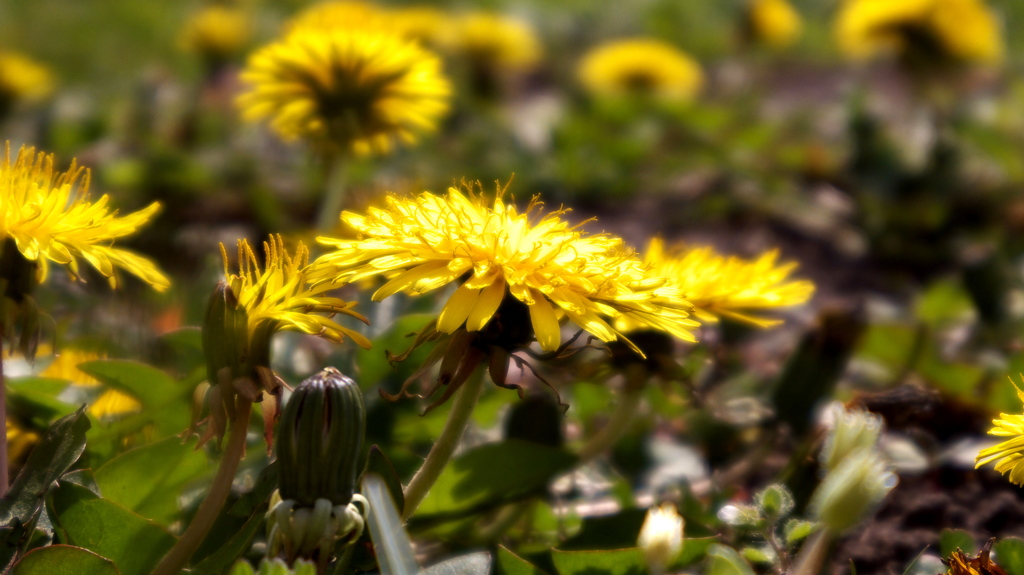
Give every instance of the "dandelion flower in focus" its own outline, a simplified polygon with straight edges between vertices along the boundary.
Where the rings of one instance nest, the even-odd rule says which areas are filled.
[[[898,2],[883,0],[846,0],[840,10],[836,24],[836,32],[840,47],[845,54],[853,59],[864,60],[884,55],[896,55],[929,61],[944,61],[990,63],[999,61],[1003,57],[1004,47],[996,16],[983,0],[905,0]]]
[[[454,22],[452,34],[448,44],[452,50],[480,66],[497,70],[517,72],[531,69],[540,61],[542,53],[541,43],[530,25],[521,20],[487,12],[473,12],[459,16]]]
[[[219,5],[209,5],[192,15],[182,29],[180,42],[185,48],[202,56],[207,62],[216,65],[229,60],[243,49],[251,34],[250,18],[242,9]]]
[[[251,56],[240,77],[250,88],[236,100],[246,120],[268,120],[272,129],[284,140],[308,139],[312,143],[363,154],[389,152],[397,142],[414,143],[422,133],[433,131],[447,109],[451,88],[442,72],[440,59],[414,42],[393,34],[370,30],[329,30],[313,28],[294,30],[284,38],[259,50]]]
[[[54,170],[54,156],[23,147],[12,161],[8,142],[0,169],[0,233],[9,240],[4,246],[4,252],[12,242],[23,258],[38,265],[37,282],[45,281],[50,261],[64,265],[75,278],[79,276],[79,259],[84,260],[109,279],[111,286],[117,286],[116,268],[120,268],[138,277],[161,292],[169,286],[169,281],[150,260],[129,251],[113,247],[115,240],[132,234],[151,219],[161,206],[156,202],[139,211],[121,217],[108,207],[109,197],[104,195],[94,202],[88,197],[89,171],[73,162],[65,173]]]
[[[436,362],[442,363],[438,386],[453,382],[441,401],[451,394],[481,360],[489,359],[491,379],[502,386],[512,352],[526,348],[535,337],[544,352],[557,352],[562,345],[561,320],[566,319],[602,341],[610,342],[622,337],[609,321],[620,316],[690,341],[694,339],[690,330],[698,324],[687,317],[691,307],[666,280],[650,276],[638,257],[619,238],[605,234],[589,235],[563,221],[564,209],[543,215],[536,197],[522,213],[503,200],[501,191],[492,203],[471,191],[467,195],[451,187],[445,197],[426,192],[411,198],[388,195],[385,209],[371,208],[365,216],[344,211],[341,219],[357,232],[359,239],[318,238],[333,250],[315,261],[314,281],[345,284],[381,274],[389,280],[372,295],[376,302],[400,292],[418,296],[452,284],[458,285],[435,320],[424,329],[410,350],[428,341],[438,341],[424,369]]]
[[[814,283],[804,280],[790,280],[789,276],[798,265],[794,262],[778,264],[778,250],[769,251],[752,260],[720,255],[711,247],[699,247],[666,249],[662,239],[651,239],[645,257],[645,262],[651,266],[654,274],[670,278],[684,291],[687,300],[694,305],[696,318],[711,323],[722,317],[762,327],[774,326],[778,321],[747,313],[797,305],[807,302],[815,290]]]
[[[579,66],[578,75],[581,82],[587,90],[597,95],[617,97],[626,96],[652,96],[663,99],[689,100],[695,96],[702,86],[704,79],[700,65],[692,58],[668,43],[652,39],[632,39],[612,42],[595,48],[585,55]]]
[[[20,102],[33,102],[41,100],[49,96],[53,89],[53,80],[51,72],[46,67],[19,53],[7,51],[0,51],[0,120],[6,115],[14,105]]]
[[[747,28],[750,35],[754,40],[779,49],[788,47],[798,40],[802,31],[802,20],[799,14],[787,0],[752,0],[747,9]]]
[[[999,419],[993,420],[994,427],[987,432],[991,435],[1011,438],[992,447],[981,450],[976,457],[976,468],[994,462],[996,471],[1003,474],[1009,473],[1009,481],[1019,486],[1024,485],[1024,430],[1024,415],[1002,413]],[[1024,403],[1024,392],[1017,386],[1017,396]]]
[[[93,388],[101,386],[101,382],[79,369],[79,365],[86,362],[105,359],[101,354],[71,349],[67,349],[60,352],[48,366],[39,375],[43,377],[65,380],[78,387]],[[94,417],[100,419],[114,418],[122,415],[139,411],[142,407],[138,400],[129,394],[115,389],[106,389],[93,401],[89,408],[89,413]]]

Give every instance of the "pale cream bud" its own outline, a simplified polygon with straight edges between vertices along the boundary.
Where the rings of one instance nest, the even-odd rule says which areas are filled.
[[[682,551],[684,539],[683,532],[684,520],[678,513],[674,504],[670,503],[665,503],[658,507],[653,507],[649,509],[638,538],[637,545],[643,552],[651,573],[656,574],[663,573],[669,565],[679,557]]]

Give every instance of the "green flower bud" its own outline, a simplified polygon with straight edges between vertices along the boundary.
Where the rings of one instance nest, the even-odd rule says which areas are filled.
[[[840,533],[854,526],[876,507],[896,484],[897,480],[896,476],[888,470],[887,465],[873,448],[860,448],[844,458],[833,471],[829,473],[812,495],[811,507],[819,519],[833,532]]]
[[[840,404],[836,403],[831,410],[833,418],[833,426],[827,438],[821,453],[821,465],[830,472],[837,468],[842,461],[856,450],[867,448],[872,449],[877,443],[882,427],[881,419],[875,415],[859,409],[847,410]]]
[[[207,374],[208,382],[212,387],[245,376],[251,376],[248,319],[245,307],[241,305],[233,291],[227,283],[222,281],[217,286],[209,300],[202,330],[202,344],[207,365]]]
[[[355,490],[357,478],[361,468],[360,461],[365,430],[365,409],[362,391],[357,384],[334,368],[329,367],[304,381],[295,389],[282,412],[277,431],[278,460],[287,473],[282,473],[279,488],[281,499],[293,500],[300,506],[313,506],[318,499],[327,499],[335,506],[348,504]]]

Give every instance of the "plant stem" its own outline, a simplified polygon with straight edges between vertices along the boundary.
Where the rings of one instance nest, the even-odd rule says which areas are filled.
[[[193,519],[172,549],[164,557],[154,570],[151,575],[178,575],[198,548],[214,523],[230,493],[231,487],[240,462],[245,453],[246,440],[253,403],[238,396],[235,417],[232,423],[227,446],[221,457],[220,465],[211,487]]]
[[[317,230],[322,233],[330,232],[338,225],[339,217],[343,207],[346,193],[348,174],[348,157],[340,152],[329,161],[325,193],[318,216],[317,225]]]
[[[460,390],[456,392],[447,420],[441,434],[434,444],[424,462],[404,490],[404,507],[401,519],[406,520],[411,516],[438,478],[453,454],[469,422],[470,416],[483,388],[484,377],[478,375],[469,377]]]
[[[587,441],[577,454],[581,463],[586,463],[612,447],[621,438],[632,422],[640,405],[643,394],[644,388],[629,387],[624,391],[616,408],[607,424]]]
[[[3,438],[0,442],[0,496],[6,495],[9,487],[9,470],[10,464],[8,460],[7,423],[6,402],[6,382],[3,367],[3,351],[2,342],[5,336],[3,323],[0,323],[0,430],[2,430]]]

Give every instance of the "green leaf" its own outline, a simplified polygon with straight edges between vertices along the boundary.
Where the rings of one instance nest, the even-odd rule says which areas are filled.
[[[255,509],[253,514],[245,524],[219,549],[208,556],[192,569],[192,573],[196,575],[216,575],[224,572],[229,565],[248,550],[255,536],[264,527],[264,515],[269,507],[266,503]]]
[[[437,564],[433,565],[422,571],[422,575],[489,575],[491,572],[491,567],[492,561],[490,552],[485,551],[462,555],[449,559]]]
[[[503,546],[499,546],[497,553],[497,575],[547,575],[544,571],[516,555]]]
[[[999,566],[1003,568],[1009,575],[1024,575],[1024,539],[1013,537],[1007,537],[997,542],[993,547],[993,551],[997,557]]]
[[[710,547],[708,551],[708,563],[705,571],[706,575],[754,575],[753,571],[750,567],[739,555],[734,549],[723,545],[715,544]]]
[[[378,474],[384,481],[393,500],[398,509],[404,508],[404,493],[400,477],[392,464],[377,445],[372,445],[369,450],[363,474],[372,473]]]
[[[233,565],[231,569],[228,573],[228,575],[255,575],[252,567],[245,559],[240,559]]]
[[[377,385],[382,380],[393,375],[399,377],[393,366],[389,363],[386,352],[397,353],[405,351],[414,341],[415,337],[407,337],[412,333],[417,333],[428,323],[435,318],[437,314],[406,314],[399,318],[381,335],[373,339],[373,346],[369,349],[360,348],[356,351],[355,358],[360,371],[357,380],[364,389]],[[427,344],[418,350],[400,366],[405,371],[409,372],[420,364],[416,359],[422,359],[431,348],[433,344]]]
[[[749,562],[765,565],[772,565],[775,561],[775,556],[769,549],[763,548],[746,547],[746,548],[741,549],[740,555]]]
[[[773,484],[765,488],[755,496],[758,505],[766,517],[778,518],[787,516],[792,510],[794,506],[794,500],[788,489],[784,485],[778,484]]]
[[[85,549],[67,545],[53,545],[29,551],[14,567],[13,575],[121,575],[112,561]]]
[[[944,529],[940,534],[939,544],[940,556],[945,558],[950,556],[955,550],[959,549],[972,556],[976,550],[975,540],[973,535],[964,530],[958,529]]]
[[[84,451],[86,433],[91,426],[82,406],[76,413],[64,417],[51,425],[30,454],[25,465],[4,498],[0,500],[0,573],[10,567],[19,549],[23,549],[28,542],[43,506],[44,498],[51,485],[68,470]]]
[[[137,515],[113,502],[96,496],[83,487],[68,483],[60,486],[53,496],[52,509],[57,518],[56,528],[63,542],[90,550],[114,561],[122,575],[147,575],[175,542],[175,538],[162,527]]]
[[[68,387],[69,381],[58,379],[34,377],[24,377],[10,379],[7,384],[9,410],[23,415],[35,422],[45,425],[56,418],[65,416],[75,411],[77,406],[58,399],[58,395]]]
[[[382,575],[414,575],[420,572],[411,543],[400,518],[400,514],[393,501],[384,480],[376,474],[365,474],[360,483],[362,495],[367,499],[370,511],[367,524]]]
[[[112,388],[126,392],[136,398],[146,407],[157,407],[169,403],[181,395],[175,380],[161,370],[137,361],[125,360],[97,360],[79,364],[78,368],[85,373],[94,377],[102,383]]]
[[[792,546],[806,538],[814,531],[816,524],[812,522],[798,519],[792,519],[785,524],[784,532],[787,545]]]
[[[607,575],[643,575],[646,571],[646,565],[642,550],[635,548],[629,549],[590,551],[566,551],[552,550],[552,559],[559,575],[592,575],[596,574]]]
[[[142,516],[167,526],[178,517],[178,499],[183,487],[206,472],[208,467],[205,455],[191,446],[184,444],[175,436],[164,440],[128,451],[108,462],[95,472],[96,481],[104,497]]]
[[[685,538],[683,549],[680,555],[673,564],[673,567],[683,567],[694,563],[704,558],[708,550],[717,540],[717,535],[712,537],[690,538]]]
[[[556,474],[571,468],[576,463],[576,456],[564,450],[516,440],[509,440],[504,442],[485,445],[471,450],[449,463],[418,509],[417,514],[420,518],[431,515],[456,515],[523,498],[542,491]]]
[[[627,548],[635,545],[647,513],[646,508],[630,508],[611,515],[589,517],[584,520],[578,533],[558,546],[564,551]]]

